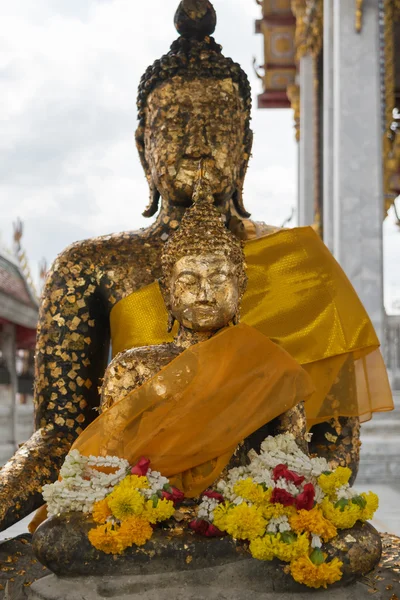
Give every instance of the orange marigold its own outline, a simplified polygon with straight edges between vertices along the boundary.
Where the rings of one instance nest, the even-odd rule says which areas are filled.
[[[134,516],[122,522],[119,534],[126,547],[133,545],[142,546],[152,537],[153,529],[148,521],[139,517]]]
[[[107,554],[121,554],[127,546],[120,537],[119,532],[119,526],[108,524],[104,524],[90,530],[88,534],[89,542],[97,549]]]
[[[110,509],[106,497],[104,499],[95,503],[93,507],[92,514],[93,518],[96,523],[102,524],[106,522],[107,518],[111,516],[112,514]]]
[[[289,520],[291,528],[297,533],[307,532],[312,533],[322,538],[326,542],[328,541],[337,535],[337,529],[330,521],[326,519],[321,511],[318,507],[315,507],[309,511],[305,510],[301,510],[291,516]]]

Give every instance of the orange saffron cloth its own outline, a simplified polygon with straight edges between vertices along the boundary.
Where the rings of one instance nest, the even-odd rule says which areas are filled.
[[[373,412],[393,410],[393,401],[386,370],[379,348],[379,341],[366,311],[346,275],[325,245],[310,226],[280,231],[245,243],[248,283],[241,309],[241,321],[255,328],[289,353],[311,376],[316,390],[306,402],[308,427],[339,416],[351,417],[358,416],[362,422],[370,419]],[[158,283],[156,282],[131,294],[117,303],[111,311],[110,321],[113,355],[130,348],[171,342],[176,331],[167,332],[167,313]]]
[[[198,496],[217,479],[240,442],[262,426],[308,397],[314,390],[311,378],[291,356],[261,333],[245,324],[225,329],[208,340],[188,348],[151,379],[109,408],[84,430],[72,447],[87,456],[115,455],[127,459],[133,466],[142,455],[149,458],[153,469],[159,471],[189,497]]]

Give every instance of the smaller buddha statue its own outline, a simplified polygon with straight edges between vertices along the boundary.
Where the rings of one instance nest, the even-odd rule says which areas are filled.
[[[171,343],[129,349],[117,355],[107,368],[101,392],[101,410],[103,414],[121,400],[129,396],[133,399],[135,390],[153,378],[155,386],[166,387],[157,376],[162,369],[186,350],[210,339],[230,326],[238,326],[240,319],[240,304],[246,288],[247,279],[242,244],[225,226],[214,204],[203,165],[199,170],[197,183],[195,187],[192,206],[187,212],[177,233],[166,243],[162,258],[163,277],[159,282],[169,316],[169,331],[173,329],[175,320],[179,326],[174,339]],[[268,404],[268,409],[253,418],[258,427],[246,426],[247,436],[242,439],[235,439],[236,449],[229,463],[230,467],[247,461],[247,454],[250,449],[258,449],[261,442],[267,435],[290,431],[294,435],[299,446],[307,450],[304,401],[313,389],[311,380],[299,365],[285,352],[261,334],[260,339],[269,345],[264,367],[277,374],[278,386],[282,384],[281,390],[274,389],[275,398]],[[258,334],[251,327],[242,325],[240,331],[243,337],[243,346],[239,351],[245,355],[248,338]],[[204,365],[199,365],[199,369],[218,369],[218,364],[211,365],[212,352]],[[223,384],[229,386],[229,378],[235,378],[236,374],[227,370],[227,380]],[[225,351],[219,358],[220,363],[226,359]],[[289,392],[289,381],[295,385]],[[196,486],[195,493],[204,491]],[[189,379],[183,385],[190,386]],[[102,441],[102,453],[106,449]],[[241,382],[233,382],[237,387]],[[210,390],[212,396],[216,390]]]

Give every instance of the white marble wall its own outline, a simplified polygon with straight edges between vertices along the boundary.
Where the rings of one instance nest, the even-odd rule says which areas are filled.
[[[347,0],[333,0],[333,45],[332,59],[333,79],[331,83],[333,104],[333,139],[326,138],[327,153],[332,150],[333,194],[332,201],[326,196],[328,214],[333,211],[333,253],[349,277],[365,306],[375,326],[379,337],[383,339],[384,312],[383,305],[383,260],[382,237],[383,205],[381,113],[380,98],[380,66],[378,4],[375,0],[365,0],[363,7],[363,24],[361,33],[355,32],[355,5]],[[325,110],[330,111],[330,101],[327,93]],[[326,74],[328,87],[330,73]],[[329,35],[324,42],[330,44]],[[325,18],[329,20],[329,10]]]

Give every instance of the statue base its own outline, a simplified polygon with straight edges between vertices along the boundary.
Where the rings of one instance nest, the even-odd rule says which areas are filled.
[[[28,595],[28,600],[103,600],[107,598],[118,600],[136,599],[141,600],[211,600],[283,600],[307,600],[312,596],[313,600],[371,600],[371,589],[362,583],[356,583],[345,587],[315,590],[301,586],[301,591],[283,592],[274,590],[276,582],[271,571],[270,565],[265,564],[261,565],[252,559],[240,562],[190,571],[180,571],[150,575],[116,576],[69,578],[59,578],[53,574],[33,583]],[[390,597],[376,593],[373,600],[382,600]]]

